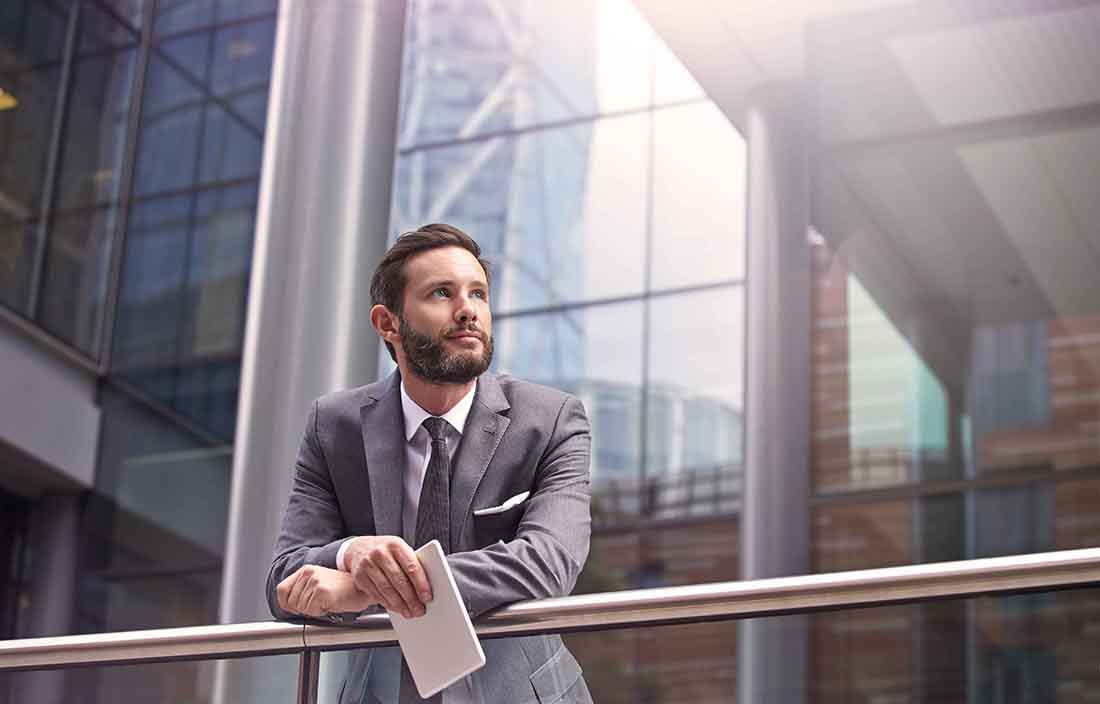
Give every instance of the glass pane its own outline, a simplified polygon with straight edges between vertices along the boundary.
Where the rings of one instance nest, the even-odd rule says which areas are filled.
[[[468,0],[459,3],[419,0],[410,4],[403,78],[401,148],[440,142],[646,106],[651,103],[654,59],[658,43],[647,22],[628,0],[604,0],[600,2],[534,3],[498,3]]]
[[[193,186],[197,180],[196,167],[200,150],[202,111],[195,103],[166,111],[152,114],[143,121],[136,170],[134,190],[136,196],[177,190]]]
[[[163,2],[158,4],[155,20],[154,30],[157,35],[171,34],[195,28],[224,23],[244,18],[275,12],[277,5],[276,0],[177,0],[173,2]]]
[[[29,562],[27,558],[28,536],[32,503],[29,499],[0,489],[0,603],[5,606],[0,611],[0,641],[22,637],[29,616],[30,606]],[[0,685],[0,702],[3,702],[3,687]]]
[[[38,312],[38,321],[43,327],[94,358],[98,357],[103,308],[105,304],[112,237],[116,227],[117,209],[108,209],[56,215],[47,248],[42,291]]]
[[[502,313],[572,301],[590,300],[640,291],[643,285],[646,179],[644,168],[649,120],[645,115],[596,121],[574,128],[533,132],[517,138],[502,138],[445,148],[415,151],[401,157],[397,166],[392,220],[398,233],[435,221],[446,221],[464,229],[480,243],[494,270],[493,309]]]
[[[42,68],[17,72],[0,74],[0,87],[8,97],[3,102],[8,106],[0,111],[0,214],[6,219],[26,219],[37,216],[40,208],[60,70],[56,63]]]
[[[150,0],[100,0],[100,3],[110,9],[112,15],[115,19],[116,25],[121,23],[122,29],[135,33],[139,32],[142,24],[143,9]],[[116,29],[111,30],[121,37],[121,33]]]
[[[80,59],[74,65],[73,82],[68,104],[67,125],[60,164],[57,208],[67,209],[114,202],[118,199],[134,69],[135,50]]]
[[[673,702],[798,701],[821,703],[864,701],[895,702],[1046,702],[1082,700],[1100,684],[1100,674],[1093,661],[1100,637],[1090,625],[1100,612],[1097,590],[1090,589],[856,609],[735,622],[666,626],[564,635],[583,672],[595,702]],[[742,650],[769,646],[784,654],[782,667],[766,659],[750,672]]]
[[[81,6],[80,25],[78,43],[78,54],[82,56],[87,54],[101,52],[110,48],[136,47],[141,23],[140,8],[141,0],[112,0],[106,3],[109,7],[103,7],[98,4],[86,2]]]
[[[733,279],[744,275],[746,208],[746,142],[724,114],[711,102],[658,110],[653,113],[654,151],[652,210],[653,243],[651,288],[657,289]]]
[[[258,178],[263,146],[262,133],[217,105],[209,104],[205,109],[198,179],[200,183],[220,182],[250,178]]]
[[[714,510],[734,510],[740,482],[724,475],[740,475],[742,463],[742,433],[744,398],[744,289],[738,286],[700,292],[656,297],[650,300],[648,416],[646,443],[647,475],[678,485],[674,493],[697,492],[695,506],[685,499],[682,510],[689,514]],[[689,480],[683,475],[696,475]]]
[[[240,352],[243,336],[248,278],[250,270],[256,186],[249,185],[144,201],[134,206],[126,247],[113,362],[116,372],[220,437],[231,438],[234,428]]]
[[[1100,606],[1095,589],[847,611],[811,616],[813,665],[810,682],[816,681],[823,701],[846,701],[853,697],[914,696],[921,692],[930,701],[1055,701],[1096,687],[1097,671],[1088,660],[1097,636],[1079,624],[1094,620]]]
[[[50,3],[39,0],[9,0],[0,5],[0,46],[4,46],[4,51],[0,51],[0,72],[18,72],[34,66],[60,61],[65,44],[65,36],[67,21],[67,2]]]
[[[857,559],[866,565],[1024,553],[1092,543],[1096,472],[1100,466],[1100,308],[1100,122],[1086,109],[1100,93],[1091,73],[1080,68],[1096,62],[1095,42],[1089,41],[1100,18],[1097,7],[1037,6],[1006,15],[977,7],[968,17],[944,8],[886,9],[874,20],[856,15],[814,27],[811,54],[819,111],[813,118],[819,139],[812,170],[814,283],[812,469],[820,567]],[[845,544],[864,551],[859,558],[842,555]]]
[[[28,301],[30,280],[38,237],[37,233],[38,223],[23,221],[5,221],[0,218],[0,302],[17,311],[25,314]]]
[[[78,616],[85,630],[106,631],[216,623],[227,517],[232,448],[200,439],[182,422],[117,390],[105,389],[100,463],[93,497],[84,515],[85,552]]]
[[[270,76],[274,38],[274,21],[256,21],[223,28],[187,34],[179,38],[166,40],[157,45],[157,53],[194,86],[203,86],[213,96],[229,98],[250,90],[266,89]],[[262,131],[262,123],[250,126]]]
[[[298,654],[284,654],[219,661],[185,661],[106,666],[76,667],[58,670],[0,673],[0,702],[15,704],[19,702],[42,702],[102,704],[125,702],[137,704],[206,703],[217,700],[216,690],[219,668],[234,671],[248,669],[262,674],[255,685],[243,692],[232,688],[233,680],[229,679],[228,701],[243,702],[270,702],[278,704],[294,704],[297,700],[294,683],[299,659]]]
[[[146,83],[142,133],[139,148],[135,192],[144,195],[214,183],[259,177],[268,87],[274,40],[274,21],[263,20],[225,28],[192,33],[163,42],[155,48]]]
[[[270,79],[275,37],[275,20],[253,22],[222,28],[214,33],[213,40],[215,48],[212,64],[209,70],[210,91],[217,96],[229,97],[251,88],[265,87]],[[263,122],[252,126],[262,131]]]
[[[192,195],[150,200],[133,206],[126,241],[112,360],[112,364],[117,371],[158,399],[168,401],[172,400],[179,330],[183,304],[187,243],[191,225],[190,210]]]

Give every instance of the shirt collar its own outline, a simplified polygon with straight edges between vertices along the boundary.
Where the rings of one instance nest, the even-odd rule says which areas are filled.
[[[417,404],[408,394],[403,380],[400,385],[400,391],[405,427],[406,441],[410,441],[421,426],[424,420],[432,415]],[[476,390],[476,384],[474,384],[466,395],[461,399],[446,413],[441,416],[461,435],[471,408]]]

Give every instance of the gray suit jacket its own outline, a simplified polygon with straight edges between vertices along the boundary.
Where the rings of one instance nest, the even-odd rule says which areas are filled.
[[[472,617],[513,601],[570,594],[588,554],[590,531],[590,428],[582,404],[571,395],[503,375],[483,374],[478,380],[474,401],[453,462],[450,527],[454,552],[448,557],[458,588]],[[284,516],[267,585],[268,603],[276,618],[293,617],[276,606],[275,585],[306,563],[336,568],[336,553],[345,537],[357,535],[400,535],[405,455],[399,374],[366,386],[325,395],[314,403],[297,459],[287,511]],[[488,664],[471,677],[470,687],[480,701],[514,703],[591,702],[580,668],[557,635],[486,640],[483,644]],[[362,650],[354,654],[340,702],[396,702],[400,658],[395,648]],[[526,490],[531,497],[502,515],[474,516],[473,510],[495,506]]]

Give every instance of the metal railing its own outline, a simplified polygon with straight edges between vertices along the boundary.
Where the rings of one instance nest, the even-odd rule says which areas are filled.
[[[480,637],[498,637],[701,622],[966,597],[1085,586],[1100,582],[1100,547],[1014,556],[791,577],[589,594],[516,603],[485,615],[474,624]],[[320,651],[396,644],[395,636],[386,614],[366,615],[350,626],[299,625],[277,621],[0,641],[0,671],[195,659],[206,659],[300,653],[298,702],[316,701],[318,660]]]

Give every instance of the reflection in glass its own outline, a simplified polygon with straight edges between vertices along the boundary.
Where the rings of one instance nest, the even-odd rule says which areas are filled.
[[[706,102],[653,111],[653,175],[652,218],[653,240],[651,288],[657,289],[730,280],[744,275],[746,174],[746,141],[715,104]]]
[[[154,25],[154,33],[159,36],[225,23],[275,12],[277,4],[274,0],[179,0],[170,3],[164,2],[158,4]]]
[[[664,476],[697,473],[740,473],[742,457],[743,377],[743,337],[744,323],[743,290],[739,285],[716,290],[652,298],[650,302],[648,427],[646,437],[647,475]]]
[[[38,315],[40,324],[49,331],[93,357],[98,356],[103,313],[107,289],[107,275],[111,251],[111,236],[114,231],[118,211],[114,208],[55,215],[51,236],[48,242]]]
[[[18,72],[0,73],[0,87],[18,102],[14,107],[0,111],[0,216],[7,220],[27,220],[37,216],[40,208],[49,146],[49,137],[53,119],[60,69],[59,64],[50,64],[43,67]]]
[[[494,321],[494,370],[565,390],[578,396],[585,404],[593,430],[592,474],[597,486],[616,481],[631,481],[636,478],[639,465],[638,424],[641,383],[641,302],[584,307],[558,313],[500,318]]]
[[[189,105],[162,112],[143,113],[143,124],[141,132],[134,187],[136,197],[151,194],[182,189],[196,182],[195,165],[198,161],[202,112],[199,108]],[[151,78],[162,70],[167,73],[173,71],[151,59],[150,64]]]
[[[90,2],[81,3],[78,41],[78,55],[83,56],[93,53],[102,53],[111,49],[136,47],[138,40],[141,22],[140,16],[142,0],[106,0],[101,4]]]
[[[494,268],[493,307],[498,313],[641,292],[643,285],[646,176],[644,171],[649,119],[645,115],[603,120],[573,128],[537,131],[514,138],[504,138],[409,153],[398,161],[394,200],[394,231],[403,232],[425,223],[443,220],[461,227],[477,239]]]
[[[1097,644],[1097,636],[1087,624],[1094,622],[1100,610],[1096,590],[1074,590],[1061,592],[843,611],[812,616],[812,701],[833,702],[881,698],[911,698],[922,694],[932,701],[1060,701],[1064,694],[1089,691],[1097,686],[1097,670],[1090,661]]]
[[[735,578],[740,487],[743,293],[740,287],[678,297],[647,298],[651,289],[714,284],[743,276],[744,143],[628,1],[500,5],[474,0],[454,4],[418,0],[410,4],[391,226],[395,234],[434,221],[452,222],[476,238],[493,267],[496,369],[572,392],[585,403],[592,426],[593,535],[591,553],[577,590],[596,591]],[[698,100],[683,108],[662,108],[661,103]],[[556,121],[581,117],[565,128]],[[559,38],[571,36],[567,51]]]
[[[104,396],[104,421],[100,465],[96,480],[96,494],[86,511],[86,576],[79,586],[82,592],[78,616],[84,630],[104,631],[216,623],[228,503],[232,448],[200,438],[172,420],[155,413],[145,404],[108,388]]]
[[[37,241],[37,223],[33,221],[8,221],[0,220],[0,302],[9,307],[22,312],[27,304],[29,282],[33,266],[33,259]]]
[[[570,634],[563,637],[581,665],[594,701],[611,704],[693,702],[736,702],[737,654],[736,623],[720,623],[630,629],[602,632]]]
[[[145,201],[134,206],[127,239],[113,365],[127,379],[225,439],[231,437],[234,426],[240,347],[242,343],[255,201],[254,184]]]
[[[646,108],[654,103],[654,73],[662,101],[702,96],[673,55],[667,52],[638,10],[628,0],[575,1],[560,3],[508,3],[503,5],[479,0],[456,2],[417,0],[410,4],[404,72],[411,80],[403,81],[402,112],[399,146],[403,149],[625,110]]]
[[[239,25],[193,33],[158,44],[151,58],[143,107],[143,122],[138,157],[135,190],[139,196],[195,186],[259,177],[267,91],[274,39],[274,21],[260,20]]]
[[[1095,484],[1100,462],[1100,219],[1096,185],[1100,132],[1095,115],[1084,110],[1077,120],[1061,119],[1096,101],[1097,87],[1078,66],[1095,64],[1096,44],[1088,41],[1100,14],[1091,7],[1037,7],[1009,16],[979,13],[970,18],[929,10],[934,26],[886,11],[874,24],[851,18],[814,33],[811,63],[819,73],[817,133],[830,146],[820,147],[812,175],[814,206],[813,484],[816,491],[814,551],[818,570],[981,557],[1096,545],[1098,500]],[[973,682],[988,680],[991,700],[1010,690],[1034,701],[1052,700],[1061,655],[1042,651],[1027,620],[1005,622],[1006,615],[1028,613],[1030,605],[995,610],[929,611],[951,637],[919,640],[913,663],[942,663],[947,642],[962,642],[975,669],[945,677],[941,697],[955,700]],[[1004,639],[1004,652],[990,657],[978,647],[985,638]],[[1074,696],[1083,684],[1058,682],[1057,699]]]
[[[10,0],[5,2],[0,17],[0,41],[6,49],[0,53],[0,71],[18,71],[34,66],[60,60],[65,44],[65,35],[67,16],[64,4],[45,2],[38,0]]]
[[[54,670],[11,673],[0,679],[0,702],[88,702],[105,704],[119,702],[137,704],[196,703],[213,701],[218,661],[211,660],[183,661],[106,666],[85,666]],[[260,656],[224,661],[237,666],[260,668],[265,672],[297,672],[298,654]],[[292,691],[262,693],[271,704],[294,704],[296,697]]]
[[[118,200],[127,123],[134,69],[135,49],[121,52],[78,59],[74,66],[66,120],[68,127],[65,132],[60,164],[57,207],[64,209],[114,202]]]
[[[857,701],[1044,702],[1081,699],[1100,684],[1100,677],[1092,657],[1100,646],[1100,635],[1093,625],[1100,616],[1100,601],[1094,588],[1046,593],[993,597],[823,612],[805,617],[769,617],[766,622],[776,624],[791,618],[808,618],[811,627],[809,673],[806,681],[776,679],[778,688],[765,692],[768,701],[804,701],[822,704]],[[738,702],[737,621],[723,622],[569,634],[564,639],[582,667],[595,702]]]

